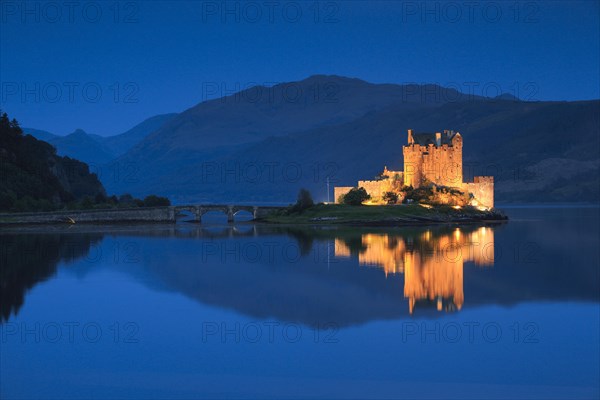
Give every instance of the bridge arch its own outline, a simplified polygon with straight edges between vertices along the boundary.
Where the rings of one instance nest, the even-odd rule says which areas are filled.
[[[250,214],[252,220],[263,216],[276,209],[280,209],[284,207],[266,207],[242,205],[227,205],[211,204],[209,205],[181,205],[173,207],[174,215],[184,212],[188,213],[194,216],[194,220],[197,222],[202,222],[202,216],[210,212],[219,212],[225,214],[227,217],[227,222],[233,223],[235,215],[242,213],[245,214]]]

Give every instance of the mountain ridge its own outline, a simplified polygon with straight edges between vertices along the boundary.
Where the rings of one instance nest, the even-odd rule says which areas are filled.
[[[434,84],[373,84],[357,78],[348,78],[335,75],[314,75],[300,81],[280,83],[270,86],[254,86],[220,98],[205,100],[171,117],[110,163],[135,170],[127,179],[102,179],[110,191],[140,194],[150,191],[188,201],[220,201],[224,200],[290,202],[301,185],[313,190],[317,200],[326,200],[324,174],[335,175],[336,185],[354,185],[359,179],[370,179],[386,165],[392,169],[402,169],[402,145],[406,143],[406,129],[433,131],[448,129],[459,131],[465,136],[464,152],[465,176],[468,181],[473,175],[495,175],[498,201],[595,201],[600,196],[594,186],[598,179],[597,163],[600,101],[522,101],[507,93],[491,98],[466,94]],[[231,172],[232,167],[259,163],[264,168],[270,163],[289,168],[300,164],[303,176],[294,182],[280,175],[278,183],[248,179],[246,171]],[[556,174],[543,168],[557,168],[566,173]]]
[[[51,144],[56,148],[59,155],[69,156],[96,166],[105,165],[126,152],[144,138],[170,119],[177,115],[176,113],[168,113],[153,116],[146,119],[124,132],[110,136],[103,136],[87,133],[81,127],[66,135],[58,135],[42,130],[31,128],[22,128],[24,132]]]

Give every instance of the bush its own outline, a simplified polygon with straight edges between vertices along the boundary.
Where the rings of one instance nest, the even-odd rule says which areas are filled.
[[[130,194],[124,194],[120,196],[118,202],[121,203],[126,204],[130,204],[134,203],[134,199],[132,195]]]
[[[382,198],[387,204],[396,204],[398,201],[398,194],[394,192],[388,191],[390,192],[385,192]]]
[[[349,205],[361,205],[365,201],[366,201],[372,198],[366,191],[363,187],[355,187],[343,196],[343,203]]]
[[[413,202],[428,203],[433,203],[433,191],[432,187],[428,186],[424,186],[414,189],[410,186],[406,191],[405,200],[412,200]]]
[[[401,190],[406,193],[405,195],[405,202],[413,202],[424,203],[434,205],[455,205],[464,206],[468,204],[470,199],[469,195],[460,191],[459,189],[443,186],[439,186],[432,184],[414,189],[411,187],[405,187]]]
[[[16,201],[16,197],[13,192],[3,192],[1,193],[0,194],[0,211],[8,211],[12,209],[13,208]]]
[[[85,196],[82,200],[81,203],[81,207],[84,209],[92,209],[94,204],[93,200],[89,196]]]
[[[146,207],[153,207],[170,206],[171,204],[169,199],[165,197],[162,197],[154,195],[148,195],[143,201],[143,206]]]
[[[300,210],[303,210],[312,207],[314,204],[311,194],[307,189],[301,189],[298,194],[296,205]]]
[[[100,193],[99,193],[95,196],[94,200],[96,204],[102,204],[107,202],[107,198],[104,194]]]
[[[307,189],[300,189],[298,194],[297,201],[294,205],[290,207],[289,212],[290,213],[298,212],[299,213],[313,206],[314,202],[310,193]]]

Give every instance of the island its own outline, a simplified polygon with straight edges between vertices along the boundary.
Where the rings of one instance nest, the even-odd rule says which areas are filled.
[[[309,192],[305,190],[300,190],[297,203],[285,210],[279,210],[262,219],[264,222],[294,224],[314,223],[370,225],[397,225],[431,223],[498,221],[504,221],[508,218],[501,212],[494,208],[494,180],[492,176],[474,176],[472,182],[464,182],[462,157],[463,139],[461,133],[450,130],[432,133],[416,133],[411,129],[408,129],[408,142],[403,148],[404,171],[390,171],[385,166],[383,172],[372,180],[358,181],[358,186],[334,187],[335,204],[322,204],[314,205]]]

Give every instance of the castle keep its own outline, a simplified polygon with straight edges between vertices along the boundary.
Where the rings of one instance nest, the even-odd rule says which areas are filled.
[[[432,134],[426,133],[415,134],[412,130],[408,130],[408,144],[403,146],[404,166],[404,185],[418,188],[425,182],[430,182],[440,186],[459,187],[462,183],[462,136],[452,131]]]
[[[494,189],[493,176],[475,176],[473,182],[463,182],[463,169],[462,158],[463,140],[460,133],[448,130],[435,133],[416,133],[412,130],[408,130],[408,144],[403,146],[404,166],[404,171],[389,171],[386,166],[377,180],[359,181],[357,186],[365,189],[371,197],[371,204],[383,203],[382,197],[387,192],[397,193],[400,200],[404,199],[407,188],[414,189],[425,187],[432,187],[435,194],[435,201],[443,204],[462,205],[471,205],[487,209],[494,208]],[[353,187],[334,187],[334,195],[337,203],[341,196],[347,193]],[[462,199],[456,196],[458,192],[464,194]]]

